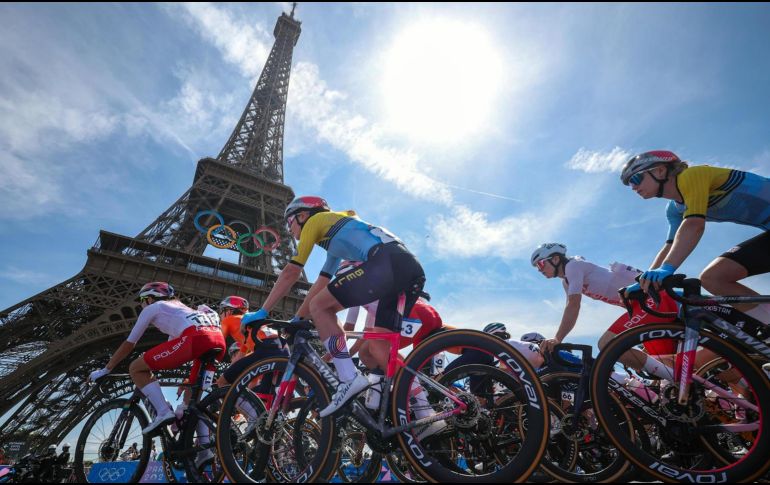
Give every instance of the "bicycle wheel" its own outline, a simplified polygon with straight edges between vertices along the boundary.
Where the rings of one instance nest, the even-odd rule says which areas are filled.
[[[585,401],[577,413],[573,403],[580,383],[581,374],[570,372],[554,372],[540,376],[551,408],[551,427],[549,443],[541,464],[544,471],[559,481],[579,483],[616,482],[631,465],[612,444],[603,428],[599,426],[591,400]],[[619,401],[615,400],[613,408],[622,430],[632,436],[634,432],[634,427],[630,417]],[[577,427],[572,426],[577,418]]]
[[[395,379],[392,417],[395,423],[405,426],[419,419],[417,415],[456,412],[442,421],[448,426],[445,430],[426,439],[418,438],[426,430],[409,429],[398,435],[399,442],[412,466],[429,481],[478,483],[524,481],[536,468],[546,446],[548,420],[546,399],[538,379],[530,364],[512,347],[498,338],[474,330],[454,330],[439,333],[424,341],[410,353]],[[467,349],[488,356],[491,361],[502,366],[505,370],[482,364],[463,366],[442,377],[441,382],[456,389],[451,393],[465,405],[465,411],[453,400],[431,387],[431,378],[424,372],[436,354],[447,351],[462,351]],[[427,404],[411,403],[412,395],[421,388],[427,389]],[[497,407],[498,400],[508,394],[516,395],[516,400],[504,408]],[[521,431],[519,422],[526,422],[529,430],[525,436]]]
[[[389,469],[399,482],[404,483],[423,483],[427,481],[411,465],[411,464],[404,454],[402,450],[398,449],[387,455],[386,460]]]
[[[333,442],[337,433],[335,422],[331,416],[321,419],[316,416],[330,401],[330,395],[324,383],[315,371],[303,363],[296,365],[293,376],[297,379],[294,397],[308,396],[299,408],[291,407],[279,410],[271,427],[266,426],[267,409],[262,399],[253,392],[253,383],[258,379],[273,379],[273,375],[282,376],[288,363],[288,358],[278,357],[261,360],[246,368],[230,387],[225,397],[218,421],[216,442],[223,469],[232,482],[255,482],[263,480],[267,477],[282,481],[301,482],[330,480],[336,470],[340,457],[340,451]]]
[[[354,422],[349,420],[341,433],[340,441],[341,447],[341,457],[336,476],[344,483],[372,483],[378,478],[382,467],[383,455],[373,450],[367,443],[366,432]]]
[[[766,472],[770,466],[770,391],[763,373],[745,352],[728,341],[710,332],[703,332],[698,343],[696,361],[706,355],[729,364],[729,372],[719,370],[699,376],[695,375],[684,405],[678,404],[679,384],[673,370],[678,353],[651,356],[654,360],[647,368],[657,367],[655,371],[645,372],[641,370],[648,357],[640,351],[643,344],[655,341],[655,348],[669,347],[671,352],[682,348],[685,332],[682,324],[650,324],[624,332],[609,343],[597,358],[592,379],[592,392],[598,419],[617,448],[642,470],[662,481],[695,481],[699,483],[711,483],[753,481]],[[612,394],[622,402],[633,419],[638,420],[645,429],[649,442],[647,446],[623,433],[616,432],[620,423],[612,408]],[[633,382],[646,384],[645,394],[640,396],[638,385],[632,387]],[[623,378],[629,385],[617,381],[619,375]]]
[[[216,425],[219,413],[224,397],[228,390],[228,386],[214,389],[195,406],[196,410],[201,413],[200,417],[191,410],[187,412],[187,418],[184,424],[182,442],[185,453],[183,461],[185,471],[188,482],[201,483],[216,483],[222,481],[224,474],[216,450]],[[199,458],[209,458],[198,464]],[[199,429],[198,423],[202,423],[201,429]]]
[[[86,467],[90,469],[94,464],[114,462],[120,460],[120,455],[126,451],[133,443],[142,443],[138,464],[130,477],[120,477],[128,483],[138,483],[147,468],[152,442],[151,438],[142,434],[142,429],[149,424],[149,420],[144,410],[134,402],[129,406],[130,400],[125,398],[110,401],[100,407],[88,418],[79,436],[75,451],[73,463],[74,472],[80,482],[89,482]],[[105,481],[97,476],[94,481]]]

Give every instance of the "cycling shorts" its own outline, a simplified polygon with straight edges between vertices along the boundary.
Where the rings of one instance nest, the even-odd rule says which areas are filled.
[[[677,320],[677,317],[662,318],[645,312],[638,301],[631,301],[633,311],[630,319],[626,312],[622,315],[610,326],[608,330],[616,335],[633,328],[643,325],[653,323],[669,323]],[[665,339],[649,342],[644,344],[645,348],[650,355],[666,355],[676,353],[676,343],[672,340]],[[678,313],[678,303],[665,293],[660,293],[661,301],[658,307],[650,296],[646,302],[647,306],[662,313]]]
[[[738,263],[746,269],[749,276],[770,273],[770,232],[765,232],[757,236],[741,243],[722,254],[721,257],[733,260]]]
[[[401,331],[401,322],[397,310],[398,297],[402,291],[409,290],[415,281],[425,278],[423,268],[412,253],[400,242],[391,242],[377,245],[370,250],[367,261],[356,268],[341,275],[330,282],[328,288],[333,297],[345,308],[359,306],[379,300],[375,320],[375,326],[393,331]],[[408,291],[404,315],[408,315],[418,296]]]
[[[160,370],[181,368],[183,364],[195,360],[189,376],[189,382],[194,384],[197,379],[201,364],[197,358],[214,348],[221,348],[220,352],[216,359],[221,362],[226,354],[226,343],[219,327],[200,327],[190,326],[178,337],[170,340],[150,349],[143,354],[143,359],[151,370]],[[215,370],[215,366],[211,364],[207,370]]]

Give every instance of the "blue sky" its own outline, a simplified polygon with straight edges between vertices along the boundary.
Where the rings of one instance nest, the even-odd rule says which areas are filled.
[[[770,176],[770,57],[769,4],[580,5],[300,4],[297,11],[303,29],[295,51],[285,131],[285,181],[299,194],[323,194],[336,209],[355,209],[364,220],[386,227],[404,239],[424,264],[433,301],[447,323],[477,328],[490,321],[508,322],[514,335],[535,329],[551,336],[560,320],[565,295],[558,281],[543,279],[529,263],[529,254],[541,242],[560,241],[592,262],[605,265],[617,261],[647,268],[667,234],[663,200],[642,200],[618,181],[618,170],[632,154],[652,149],[670,149],[692,163],[735,167]],[[0,165],[0,220],[9,234],[0,240],[0,309],[10,306],[78,273],[100,230],[137,235],[190,186],[198,158],[217,155],[241,114],[272,45],[275,20],[287,3],[166,5],[140,4],[0,4]],[[759,231],[754,228],[712,223],[682,271],[695,275],[713,258]],[[618,308],[586,300],[572,339],[591,343],[623,312]],[[770,276],[749,279],[756,290],[770,294]],[[314,278],[324,260],[319,248],[307,267]],[[229,253],[211,250],[209,255],[230,259]]]

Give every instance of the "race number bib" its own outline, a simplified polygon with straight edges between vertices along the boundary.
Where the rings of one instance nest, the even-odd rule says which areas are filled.
[[[192,321],[195,326],[199,328],[204,327],[220,327],[219,317],[216,313],[210,312],[199,312],[201,311],[191,314],[186,317],[187,319]]]
[[[375,236],[379,238],[383,243],[387,243],[395,241],[401,242],[400,239],[390,232],[387,229],[375,226],[370,226],[370,233]]]
[[[433,369],[434,374],[443,372],[446,365],[446,356],[444,352],[440,352],[433,357]]]
[[[420,320],[404,318],[402,322],[402,326],[401,335],[406,338],[413,338],[419,331],[423,324]]]

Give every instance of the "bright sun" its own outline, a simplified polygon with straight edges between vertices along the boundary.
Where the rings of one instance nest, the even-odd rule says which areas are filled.
[[[502,63],[497,49],[481,27],[460,21],[435,19],[414,24],[400,33],[386,55],[382,82],[383,98],[390,128],[395,132],[407,134],[416,141],[430,143],[462,143],[468,137],[482,131],[490,121],[502,79]]]

